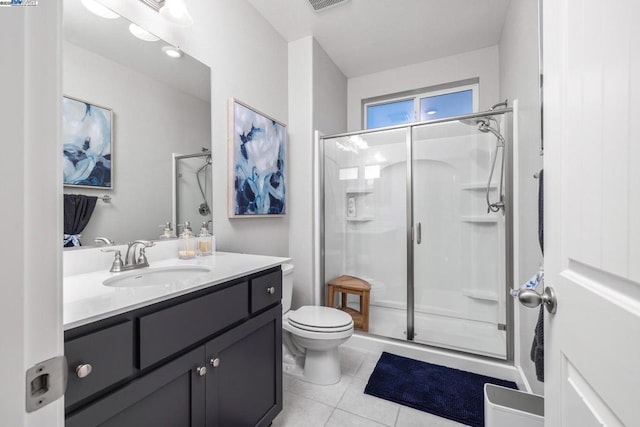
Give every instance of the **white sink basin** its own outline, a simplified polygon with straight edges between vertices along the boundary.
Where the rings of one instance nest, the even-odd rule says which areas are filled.
[[[174,284],[183,282],[206,275],[211,271],[210,267],[190,265],[174,266],[146,268],[125,273],[108,279],[103,281],[103,285],[113,287],[129,287],[158,286]]]

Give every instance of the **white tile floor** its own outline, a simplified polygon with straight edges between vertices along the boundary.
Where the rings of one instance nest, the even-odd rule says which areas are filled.
[[[364,388],[381,354],[367,353],[348,348],[340,347],[343,378],[337,385],[321,386],[308,383],[288,374],[284,374],[283,384],[284,394],[284,409],[273,422],[273,427],[311,427],[315,426],[338,427],[360,426],[369,427],[383,426],[400,427],[448,427],[463,426],[458,423],[388,401],[364,394]]]

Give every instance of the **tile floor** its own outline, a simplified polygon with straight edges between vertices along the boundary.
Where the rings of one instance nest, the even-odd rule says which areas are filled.
[[[341,346],[340,351],[343,377],[338,384],[323,386],[308,383],[286,373],[283,380],[284,400],[283,410],[273,422],[273,427],[343,427],[356,426],[371,427],[380,426],[403,427],[448,427],[463,426],[458,423],[388,401],[364,394],[364,388],[381,354],[367,353]]]

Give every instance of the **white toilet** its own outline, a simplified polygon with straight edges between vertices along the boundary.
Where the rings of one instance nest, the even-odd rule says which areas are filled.
[[[353,319],[349,315],[338,309],[320,306],[303,306],[296,310],[290,310],[293,290],[293,264],[282,264],[283,284],[282,299],[283,313],[283,349],[284,371],[301,376],[306,381],[317,384],[324,385],[334,384],[340,381],[341,377],[340,362],[338,347],[349,339],[354,332]]]

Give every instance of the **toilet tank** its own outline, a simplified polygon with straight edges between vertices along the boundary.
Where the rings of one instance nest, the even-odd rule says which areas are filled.
[[[283,314],[290,310],[292,301],[293,283],[293,277],[294,265],[290,264],[282,264],[282,306]]]

